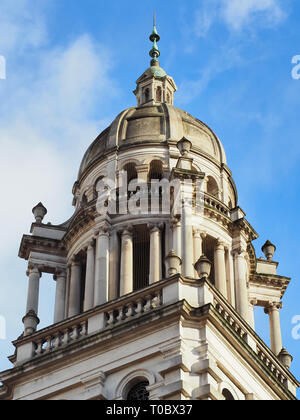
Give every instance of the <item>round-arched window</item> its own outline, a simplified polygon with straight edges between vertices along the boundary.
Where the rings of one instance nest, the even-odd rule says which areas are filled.
[[[224,389],[222,392],[222,394],[225,399],[225,400],[229,401],[233,401],[235,400],[233,396],[229,390],[228,389]]]
[[[127,400],[135,401],[144,400],[149,400],[149,393],[147,390],[148,385],[149,387],[149,382],[147,381],[142,381],[144,382],[140,382],[133,386],[129,391],[127,396]]]

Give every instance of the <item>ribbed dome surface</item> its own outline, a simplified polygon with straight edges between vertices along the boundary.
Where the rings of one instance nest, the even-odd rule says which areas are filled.
[[[177,108],[171,105],[163,104],[152,106],[146,106],[135,108],[130,108],[121,113],[107,129],[103,131],[91,145],[85,154],[80,167],[78,178],[80,179],[84,174],[87,171],[99,161],[110,151],[117,147],[122,149],[133,145],[143,144],[148,145],[160,143],[164,143],[167,141],[179,141],[184,137],[192,142],[192,150],[205,156],[219,164],[226,164],[226,157],[222,144],[213,131],[202,122],[184,111]]]

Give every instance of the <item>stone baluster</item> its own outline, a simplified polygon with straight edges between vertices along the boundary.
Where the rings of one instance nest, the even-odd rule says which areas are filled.
[[[84,311],[88,311],[94,307],[94,298],[95,276],[95,253],[94,240],[93,240],[88,244],[87,251],[87,256],[86,273],[85,288],[84,307]]]
[[[129,229],[125,229],[122,233],[121,257],[120,282],[120,295],[123,296],[132,292],[133,290],[133,240],[132,233]]]
[[[279,311],[282,307],[282,303],[280,302],[270,302],[268,306],[265,309],[265,313],[269,315],[270,326],[271,344],[271,349],[276,356],[278,356],[282,349],[282,337],[280,321],[280,315]]]
[[[24,335],[26,336],[31,334],[35,332],[39,323],[38,314],[39,292],[39,288],[41,273],[37,265],[30,265],[27,274],[29,278],[28,291],[27,299],[26,314],[23,319],[24,327]]]
[[[64,269],[58,269],[54,278],[56,281],[56,291],[55,302],[54,319],[54,323],[57,323],[63,321],[65,317],[65,310],[66,288],[66,270]]]

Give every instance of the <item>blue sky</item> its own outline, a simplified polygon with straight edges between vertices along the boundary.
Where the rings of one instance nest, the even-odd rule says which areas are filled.
[[[0,340],[0,370],[11,367],[5,357],[13,352],[10,342],[21,334],[27,291],[26,263],[16,258],[22,233],[28,233],[33,219],[30,209],[41,200],[48,209],[47,221],[60,224],[72,214],[72,188],[84,151],[100,131],[108,125],[120,111],[135,104],[134,89],[136,80],[149,65],[151,45],[148,38],[152,27],[153,9],[157,14],[157,24],[160,35],[161,65],[175,80],[179,89],[176,95],[176,105],[204,121],[218,134],[226,149],[228,161],[238,188],[240,206],[246,211],[248,219],[261,237],[254,243],[259,257],[262,243],[268,238],[278,246],[275,258],[280,262],[279,274],[292,277],[292,282],[283,300],[284,307],[281,313],[284,346],[295,356],[292,371],[300,379],[300,341],[292,338],[292,318],[300,313],[300,282],[298,264],[300,253],[299,233],[300,149],[299,129],[300,81],[292,78],[292,57],[300,54],[299,31],[300,5],[297,0],[168,0],[162,1],[78,0],[0,0],[0,54],[6,58],[6,80],[0,80],[0,176],[2,188],[0,262],[1,277],[0,314],[5,317],[7,325],[7,340]],[[54,283],[50,276],[44,276],[41,284],[40,315],[43,327],[53,321]],[[257,311],[257,327],[259,332],[269,344],[267,316]]]

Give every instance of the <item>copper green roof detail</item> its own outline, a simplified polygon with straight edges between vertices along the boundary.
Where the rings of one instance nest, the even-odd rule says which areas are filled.
[[[155,16],[154,18],[154,24],[152,33],[150,36],[150,41],[154,43],[153,44],[152,48],[149,53],[150,57],[152,57],[151,64],[151,66],[159,66],[159,64],[158,57],[160,56],[160,52],[157,45],[157,41],[158,43],[160,39],[160,37],[157,31],[155,21]]]

